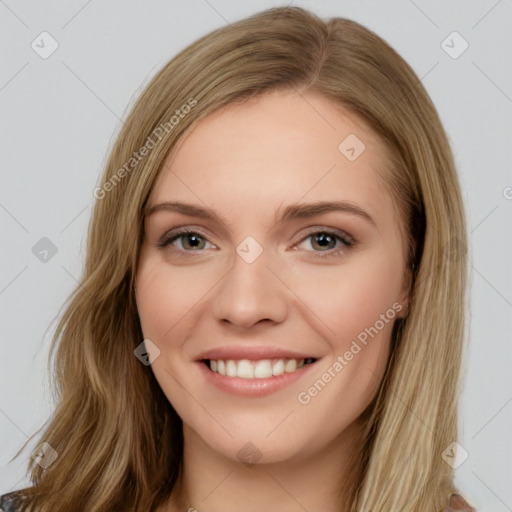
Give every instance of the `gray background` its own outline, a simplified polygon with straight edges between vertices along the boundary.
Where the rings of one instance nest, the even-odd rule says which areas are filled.
[[[44,424],[53,408],[46,369],[46,359],[55,319],[80,276],[84,255],[84,242],[96,185],[110,145],[130,105],[146,83],[174,54],[205,33],[265,8],[286,4],[272,1],[237,2],[224,0],[158,1],[0,1],[0,137],[1,145],[0,232],[2,243],[2,264],[0,268],[0,308],[2,321],[0,419],[0,493],[26,485],[24,465],[36,443],[32,442],[19,460],[8,462],[25,440]],[[512,388],[511,384],[512,252],[510,221],[512,217],[512,176],[510,170],[512,103],[511,39],[512,1],[346,0],[317,2],[296,0],[291,4],[308,8],[322,16],[344,16],[360,22],[388,41],[412,66],[431,95],[449,135],[458,166],[471,232],[471,309],[468,316],[470,347],[464,366],[465,382],[461,397],[460,442],[469,457],[456,469],[457,482],[480,511],[512,511],[511,464]],[[51,50],[51,39],[38,36],[45,30],[58,42],[58,49],[44,60],[39,54]],[[46,236],[58,251],[35,255],[45,248]],[[456,31],[463,39],[449,35]],[[466,40],[468,49],[460,54]]]

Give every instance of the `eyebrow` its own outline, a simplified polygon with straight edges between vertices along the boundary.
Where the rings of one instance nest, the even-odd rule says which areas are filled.
[[[320,201],[318,202],[287,205],[280,215],[280,208],[275,212],[274,219],[274,224],[283,223],[291,220],[309,218],[336,211],[351,214],[367,221],[376,227],[376,223],[369,213],[350,201]],[[152,206],[146,214],[147,217],[158,211],[171,211],[191,216],[207,219],[213,219],[223,224],[228,225],[225,219],[213,209],[209,208],[204,208],[193,204],[176,201],[167,201]]]

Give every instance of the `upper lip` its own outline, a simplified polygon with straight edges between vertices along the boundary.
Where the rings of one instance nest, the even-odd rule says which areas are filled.
[[[293,350],[276,347],[262,346],[248,346],[226,346],[214,348],[200,354],[197,360],[236,360],[247,359],[251,360],[272,359],[303,359],[310,358],[319,359],[310,353],[307,354],[298,352]]]

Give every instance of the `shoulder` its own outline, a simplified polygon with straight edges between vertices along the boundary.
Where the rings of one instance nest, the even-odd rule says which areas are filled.
[[[452,493],[447,497],[446,506],[441,512],[459,511],[464,512],[476,512],[476,509],[470,505],[467,501],[461,494],[457,493]]]
[[[19,512],[17,505],[19,502],[19,497],[17,500],[15,493],[9,493],[0,496],[0,512]]]

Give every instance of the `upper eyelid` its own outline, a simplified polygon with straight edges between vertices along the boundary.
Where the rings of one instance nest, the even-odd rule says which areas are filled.
[[[210,240],[210,236],[201,229],[196,227],[187,225],[174,228],[168,232],[165,233],[159,240],[159,244],[166,244],[178,239],[182,236],[190,233],[199,235],[213,245],[217,245]],[[357,242],[355,238],[345,230],[339,228],[335,228],[324,226],[316,226],[308,229],[295,244],[301,243],[312,235],[324,232],[330,233],[342,239],[345,238],[347,243],[354,244]]]

